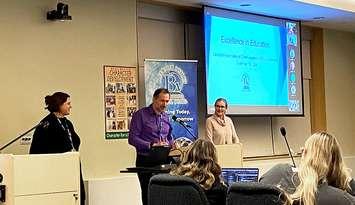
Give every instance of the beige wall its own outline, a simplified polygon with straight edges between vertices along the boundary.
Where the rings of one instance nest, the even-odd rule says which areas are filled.
[[[136,5],[136,0],[107,0],[103,1],[91,0],[83,0],[63,1],[69,4],[69,12],[73,19],[69,22],[52,22],[46,20],[46,12],[56,8],[56,1],[50,0],[2,0],[1,4],[0,21],[2,29],[0,35],[0,77],[1,106],[0,113],[0,141],[1,145],[33,126],[47,113],[44,109],[44,96],[55,91],[66,91],[72,96],[73,109],[70,118],[82,140],[81,155],[85,178],[100,177],[116,175],[122,167],[127,166],[127,161],[133,161],[134,155],[122,156],[122,152],[128,149],[126,140],[119,141],[115,140],[106,141],[104,137],[103,64],[137,66]],[[3,151],[5,153],[27,153],[28,146],[15,144]]]
[[[324,58],[325,80],[326,109],[327,119],[327,129],[338,138],[345,156],[355,155],[354,143],[355,135],[355,108],[354,104],[355,100],[355,33],[350,33],[331,30],[324,30]]]

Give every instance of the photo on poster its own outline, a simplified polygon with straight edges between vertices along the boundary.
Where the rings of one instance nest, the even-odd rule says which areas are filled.
[[[116,113],[115,112],[114,107],[106,107],[106,117],[110,119],[115,118],[116,117]]]
[[[116,100],[115,96],[106,96],[106,106],[112,106],[116,105]]]

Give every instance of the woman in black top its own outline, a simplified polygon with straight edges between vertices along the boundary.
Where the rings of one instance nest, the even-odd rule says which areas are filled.
[[[194,142],[182,161],[176,169],[172,170],[170,174],[174,175],[178,175],[190,177],[196,181],[204,190],[210,205],[222,205],[226,203],[227,186],[224,183],[221,177],[221,168],[217,162],[217,153],[215,147],[212,142],[201,138]]]
[[[71,104],[70,97],[68,94],[61,92],[57,92],[52,95],[45,96],[45,103],[50,113],[43,119],[41,121],[41,125],[37,127],[34,133],[29,153],[32,154],[65,153],[66,152],[75,151],[79,151],[80,141],[79,137],[75,131],[73,125],[65,116],[69,115],[72,107]],[[85,194],[83,182],[81,173],[80,172],[81,194],[81,205],[84,205],[85,198]]]

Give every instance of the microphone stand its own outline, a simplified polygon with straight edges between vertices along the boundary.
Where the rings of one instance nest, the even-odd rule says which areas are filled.
[[[9,146],[18,140],[23,137],[30,132],[38,127],[38,126],[43,125],[45,126],[46,124],[46,122],[41,122],[39,123],[33,127],[22,134],[11,141],[0,148],[0,152],[5,149],[5,148]]]
[[[195,141],[197,139],[195,135],[191,132],[185,124],[180,121],[178,121],[180,125],[184,127],[186,129],[184,130],[188,130],[187,131],[193,138]]]
[[[286,133],[281,133],[285,140],[288,150],[289,154],[293,164],[294,168],[296,168],[296,165],[294,159],[292,155],[291,150],[289,146],[289,144],[286,137]]]

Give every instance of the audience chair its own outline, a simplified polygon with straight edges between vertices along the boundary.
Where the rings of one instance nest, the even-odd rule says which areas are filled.
[[[268,185],[255,182],[236,182],[231,185],[228,190],[227,197],[227,205],[284,205],[284,194],[276,187],[272,185]]]
[[[160,174],[153,176],[150,180],[148,191],[148,205],[209,205],[208,201],[203,189],[192,179],[188,177],[182,176],[174,176],[167,174]]]

